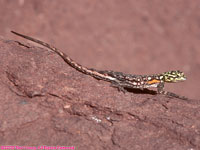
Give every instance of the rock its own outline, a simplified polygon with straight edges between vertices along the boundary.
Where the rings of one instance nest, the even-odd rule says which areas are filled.
[[[0,145],[26,145],[37,146],[41,145],[66,146],[75,146],[76,149],[89,150],[108,150],[112,149],[119,150],[128,150],[132,149],[137,150],[144,149],[153,150],[157,149],[161,150],[168,149],[180,150],[187,149],[200,149],[200,104],[198,100],[183,100],[176,98],[171,98],[161,95],[157,95],[152,92],[133,90],[126,93],[120,92],[117,89],[110,87],[110,84],[104,81],[99,81],[89,76],[82,74],[69,66],[55,53],[43,48],[36,47],[18,42],[1,39],[0,42],[0,130]]]

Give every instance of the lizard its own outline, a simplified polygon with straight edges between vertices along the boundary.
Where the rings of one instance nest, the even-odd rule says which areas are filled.
[[[101,71],[92,68],[88,68],[83,66],[76,62],[67,55],[55,47],[49,44],[39,40],[26,35],[21,34],[14,31],[10,31],[13,33],[18,36],[22,37],[26,39],[41,45],[49,49],[59,55],[68,65],[82,73],[93,77],[99,80],[103,80],[111,83],[111,86],[118,88],[119,92],[120,91],[126,92],[128,88],[129,89],[141,89],[141,90],[153,87],[158,89],[157,90],[156,94],[162,94],[173,97],[180,98],[185,100],[187,98],[174,94],[175,93],[165,91],[164,88],[165,83],[174,83],[186,80],[186,76],[183,72],[178,70],[174,71],[170,71],[158,74],[146,75],[137,75],[127,74],[120,72],[113,71],[107,70],[99,70]]]

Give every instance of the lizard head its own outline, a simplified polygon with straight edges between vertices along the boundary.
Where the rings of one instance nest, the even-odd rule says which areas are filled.
[[[176,71],[171,71],[163,73],[164,81],[167,82],[171,83],[176,82],[185,81],[186,79],[186,77],[183,72],[182,72],[178,70]]]

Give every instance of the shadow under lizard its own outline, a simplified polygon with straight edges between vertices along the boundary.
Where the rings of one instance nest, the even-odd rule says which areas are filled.
[[[34,38],[18,33],[14,31],[10,31],[13,33],[19,36],[39,44],[43,46],[48,48],[56,53],[69,65],[75,69],[87,75],[89,75],[97,79],[106,81],[111,83],[112,86],[117,88],[121,91],[126,92],[128,88],[129,89],[139,89],[141,90],[153,87],[157,88],[157,94],[162,94],[173,97],[180,98],[186,100],[187,98],[180,96],[177,95],[171,92],[164,91],[164,84],[167,83],[173,83],[182,81],[186,81],[186,77],[183,72],[179,71],[180,70],[165,72],[160,74],[146,75],[137,75],[125,74],[121,72],[111,71],[106,70],[104,71],[100,71],[95,69],[91,69],[83,66],[79,64],[73,60],[67,55],[59,50],[53,46],[49,44]]]

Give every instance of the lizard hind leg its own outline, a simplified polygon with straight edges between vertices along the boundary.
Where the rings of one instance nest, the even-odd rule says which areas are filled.
[[[118,89],[118,91],[122,91],[124,93],[128,92],[127,91],[123,86],[118,83],[114,82],[113,81],[110,85],[110,86]]]

